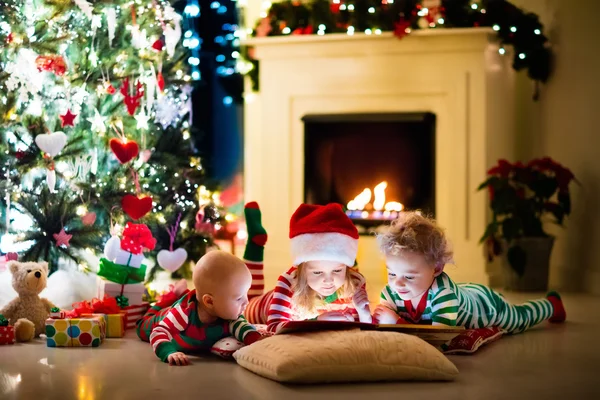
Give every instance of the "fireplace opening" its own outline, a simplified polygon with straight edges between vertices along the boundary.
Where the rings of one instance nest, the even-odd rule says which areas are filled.
[[[362,234],[368,234],[394,219],[400,210],[419,210],[434,216],[435,208],[435,114],[425,112],[420,113],[346,114],[308,115],[303,117],[305,137],[304,152],[304,201],[309,204],[326,204],[332,202],[340,203],[347,209],[347,213]]]

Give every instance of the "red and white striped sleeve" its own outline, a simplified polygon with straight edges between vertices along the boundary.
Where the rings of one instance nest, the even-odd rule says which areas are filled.
[[[296,280],[297,267],[293,267],[278,278],[276,286],[274,290],[269,308],[267,319],[268,331],[273,332],[277,332],[286,323],[293,320],[293,308],[292,301],[293,291],[292,289]]]
[[[150,343],[155,353],[162,361],[166,362],[169,355],[176,352],[181,351],[180,347],[177,343],[176,338],[180,337],[180,332],[184,331],[188,325],[189,320],[188,315],[190,311],[188,297],[191,295],[195,295],[195,291],[191,291],[189,295],[176,304],[172,306],[165,316],[158,325],[154,327],[150,335]]]

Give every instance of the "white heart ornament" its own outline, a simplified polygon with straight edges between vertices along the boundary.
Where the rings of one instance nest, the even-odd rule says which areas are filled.
[[[53,157],[60,153],[65,146],[67,141],[67,136],[62,131],[58,131],[48,134],[41,134],[35,137],[35,141],[38,147],[44,152]]]
[[[164,250],[164,249],[158,252],[157,259],[158,264],[164,269],[169,271],[174,272],[180,268],[187,259],[187,252],[184,248],[179,248],[174,251]]]
[[[121,249],[120,242],[120,238],[116,236],[112,236],[106,243],[104,249],[104,254],[107,259],[112,262],[115,260],[118,254]]]

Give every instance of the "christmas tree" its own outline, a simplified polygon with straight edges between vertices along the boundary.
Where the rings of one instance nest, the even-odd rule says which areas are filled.
[[[194,53],[198,48],[193,30],[182,31],[182,26],[195,26],[185,18],[198,14],[188,6],[183,17],[167,1],[0,0],[0,169],[0,220],[1,252],[18,252],[20,260],[47,260],[52,271],[69,259],[83,269],[94,268],[92,254],[99,258],[110,235],[117,235],[127,222],[147,225],[157,242],[153,252],[144,254],[151,257],[162,251],[186,250],[188,260],[197,260],[211,242],[214,227],[221,217],[203,167],[191,123],[191,94],[195,80],[200,78]]]

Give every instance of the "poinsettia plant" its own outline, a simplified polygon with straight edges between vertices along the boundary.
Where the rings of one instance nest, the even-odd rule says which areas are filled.
[[[503,250],[502,239],[508,244],[507,254],[509,263],[518,273],[523,274],[522,249],[512,243],[514,239],[525,237],[549,237],[543,226],[543,220],[549,216],[557,225],[562,225],[566,216],[571,213],[571,204],[569,186],[575,179],[573,173],[567,168],[548,157],[531,160],[526,165],[521,162],[511,163],[503,159],[499,160],[497,165],[493,167],[487,172],[488,178],[479,186],[478,190],[487,190],[489,194],[490,204],[493,215],[480,241],[486,244],[487,256],[490,261],[496,256],[500,255]]]

